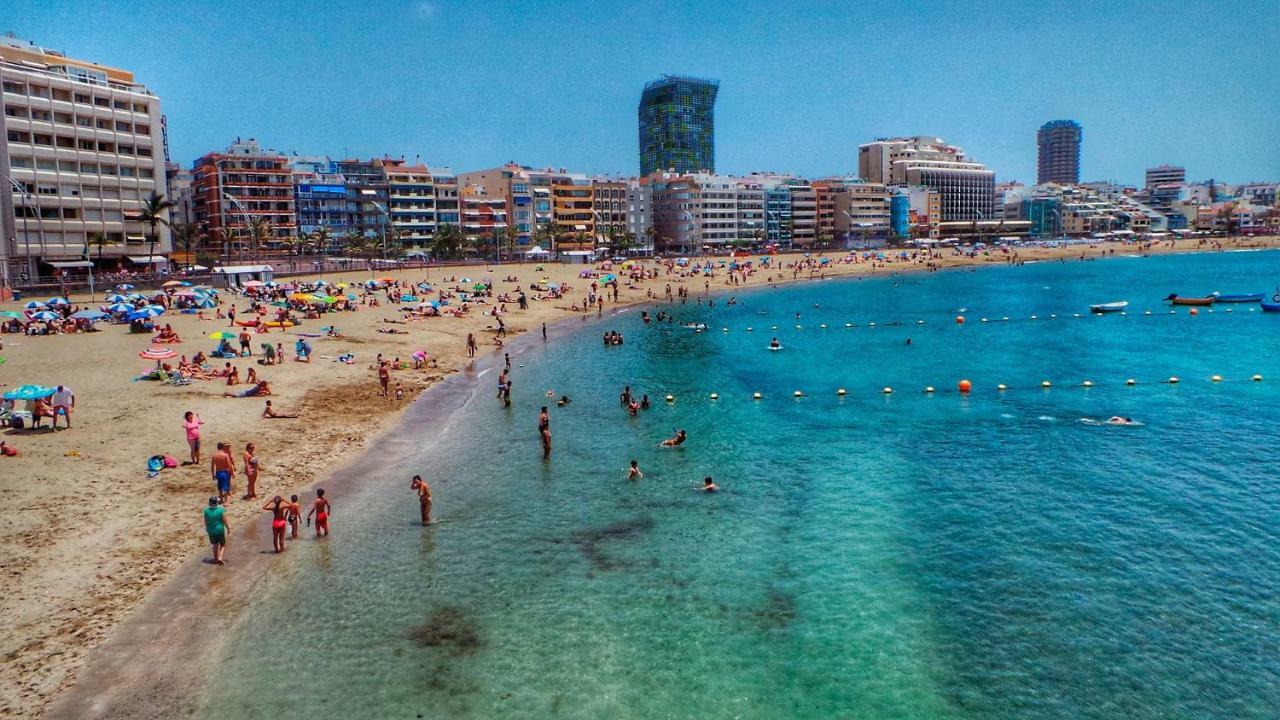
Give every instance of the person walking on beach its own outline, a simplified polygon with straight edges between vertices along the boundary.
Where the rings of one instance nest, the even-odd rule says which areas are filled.
[[[285,532],[287,524],[286,516],[288,509],[288,505],[280,495],[276,495],[262,507],[262,511],[268,511],[272,513],[272,528],[273,550],[277,553],[282,553],[285,548]]]
[[[546,458],[550,456],[551,452],[551,436],[549,415],[547,406],[542,406],[538,421],[538,426],[543,449],[543,457]]]
[[[190,465],[197,465],[201,463],[200,454],[200,428],[203,424],[203,420],[197,415],[191,411],[187,411],[184,415],[184,420],[182,424],[190,450]]]
[[[315,525],[316,537],[329,536],[328,518],[331,512],[331,506],[329,501],[325,497],[325,491],[321,488],[317,488],[316,493],[317,496],[312,507],[307,516],[307,525],[311,524],[312,515],[314,514],[315,518]]]
[[[286,513],[286,517],[290,530],[290,539],[294,540],[298,539],[300,530],[301,518],[301,512],[298,494],[295,494],[290,497]]]
[[[228,327],[233,327],[235,324],[236,309],[233,303],[228,310],[227,315],[229,322]]]
[[[474,358],[477,350],[477,343],[473,333],[468,333],[466,344],[468,356]]]
[[[390,376],[387,362],[385,360],[379,362],[378,371],[378,376],[381,389],[380,394],[385,397],[388,396],[388,388]]]
[[[547,332],[546,323],[542,323],[542,337],[544,341],[544,343],[547,339]]]
[[[252,356],[251,343],[251,336],[247,329],[242,329],[239,335],[240,353],[241,356]]]
[[[255,454],[255,444],[251,442],[246,445],[243,455],[244,467],[246,478],[246,493],[242,499],[256,499],[256,485],[259,469],[259,461]]]
[[[502,390],[502,397],[505,407],[510,408],[511,406],[511,397],[512,381],[508,377]]]
[[[420,475],[415,475],[411,482],[411,489],[417,490],[420,506],[421,522],[424,526],[430,524],[431,520],[430,515],[432,507],[432,498],[430,486]]]
[[[212,548],[213,562],[218,565],[225,564],[224,555],[227,542],[226,537],[229,532],[229,525],[225,516],[225,509],[220,503],[218,497],[209,497],[208,506],[203,510],[203,515],[207,534]]]
[[[222,503],[226,502],[231,492],[231,484],[236,468],[234,458],[227,443],[218,441],[216,450],[211,459],[211,472],[216,484],[219,497]]]

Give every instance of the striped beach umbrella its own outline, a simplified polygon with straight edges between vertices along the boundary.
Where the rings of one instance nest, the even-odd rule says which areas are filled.
[[[182,281],[175,280],[171,280],[162,284],[162,288],[172,288],[181,287],[185,285],[189,285],[189,283],[185,283]]]
[[[45,303],[38,301],[33,300],[28,302],[23,305],[24,309],[31,310],[38,310],[46,307]]]
[[[61,297],[54,297],[46,301],[46,304],[50,306],[62,306],[69,305],[69,301],[65,298]]]
[[[128,298],[124,295],[118,293],[109,295],[105,298],[106,302],[111,303],[120,303],[127,302]]]
[[[148,305],[136,310],[133,314],[142,315],[149,317],[153,317],[164,314],[165,310],[163,307],[156,305]]]
[[[135,288],[135,286],[131,284],[121,284],[116,286],[117,291],[124,291],[131,290]]]
[[[167,359],[171,359],[178,356],[176,352],[166,347],[153,346],[143,351],[139,352],[139,357],[148,360],[155,360],[158,362]]]
[[[116,314],[122,314],[131,312],[135,309],[131,304],[124,302],[117,302],[104,306],[104,311]]]
[[[43,322],[55,321],[62,318],[61,314],[47,310],[43,310],[32,313],[30,316],[32,320]]]

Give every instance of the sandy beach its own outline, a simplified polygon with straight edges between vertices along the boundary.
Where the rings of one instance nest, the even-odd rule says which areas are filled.
[[[78,397],[71,430],[4,430],[0,437],[20,451],[17,457],[0,457],[0,490],[8,506],[0,519],[0,541],[6,549],[0,567],[6,590],[0,600],[0,658],[0,717],[39,717],[74,683],[88,655],[188,561],[209,552],[199,512],[214,490],[207,459],[217,441],[228,441],[238,454],[252,441],[262,462],[257,502],[240,500],[244,476],[238,478],[228,510],[233,529],[228,557],[232,564],[242,552],[235,529],[261,522],[260,503],[274,495],[301,491],[359,455],[381,432],[393,426],[413,399],[444,377],[469,367],[465,338],[475,332],[481,356],[503,352],[494,343],[496,323],[482,304],[463,317],[437,317],[400,325],[383,322],[401,317],[400,306],[385,304],[310,320],[296,330],[319,334],[322,326],[337,325],[344,338],[313,337],[314,362],[259,366],[252,357],[233,361],[244,374],[251,366],[271,384],[276,410],[301,416],[297,419],[261,419],[262,398],[222,398],[228,388],[222,380],[196,381],[186,387],[131,380],[152,365],[137,355],[150,345],[150,335],[130,334],[125,326],[100,324],[101,333],[36,337],[0,334],[0,390],[26,384],[67,385]],[[454,267],[378,274],[453,288],[447,277],[493,282],[495,292],[509,292],[544,276],[573,288],[562,300],[531,302],[528,311],[509,303],[503,319],[510,335],[541,332],[541,326],[575,317],[593,321],[598,313],[577,311],[592,283],[578,274],[593,266],[549,264],[540,272],[531,264]],[[694,298],[710,291],[732,291],[722,271],[708,279],[663,274],[631,289],[623,284],[604,312],[650,301],[647,290],[661,297],[666,284],[686,287]],[[204,465],[173,468],[148,479],[145,464],[150,455],[189,456],[180,420],[188,409],[203,418]],[[171,349],[188,356],[217,344],[206,335],[227,328],[227,321],[202,321],[195,316],[168,313],[161,317],[185,340]],[[404,386],[404,400],[380,397],[375,356],[407,360],[419,348],[436,360],[428,368],[394,370],[391,383]],[[1102,244],[1054,249],[1021,249],[1022,262],[1137,254],[1136,246]],[[918,263],[891,262],[884,265],[832,263],[821,276],[875,275],[924,270]],[[755,272],[745,287],[806,280],[818,273],[774,269]],[[944,268],[1004,264],[1000,254],[970,258],[946,252],[932,262]],[[1280,246],[1280,237],[1223,240],[1224,250]],[[1210,251],[1189,239],[1151,249],[1152,253]],[[290,347],[295,338],[289,329],[255,337],[253,345],[270,340]],[[330,280],[362,281],[369,277],[364,272],[325,276]],[[344,352],[356,356],[350,365],[331,360]],[[70,298],[76,304],[99,305],[83,295]],[[224,292],[223,307],[244,300]],[[803,258],[785,254],[774,261],[786,264]],[[19,303],[5,303],[0,310],[19,310]],[[393,328],[408,334],[380,333]]]

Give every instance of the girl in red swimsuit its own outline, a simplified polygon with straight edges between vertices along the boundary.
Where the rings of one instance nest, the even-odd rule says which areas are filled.
[[[285,534],[287,525],[286,516],[288,506],[282,497],[278,495],[264,505],[262,509],[273,513],[272,525],[273,548],[276,553],[284,552]]]

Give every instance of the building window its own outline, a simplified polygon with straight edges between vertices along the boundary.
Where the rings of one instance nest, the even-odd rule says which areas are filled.
[[[75,93],[74,98],[75,102],[79,103],[88,104],[93,100],[89,94]]]
[[[6,92],[24,95],[26,94],[26,86],[22,84],[10,81],[3,81],[3,91]]]
[[[38,170],[55,171],[57,170],[57,162],[54,160],[39,159],[36,164]]]
[[[110,103],[109,99],[105,98],[97,97],[93,97],[93,105],[100,107],[110,107]]]

